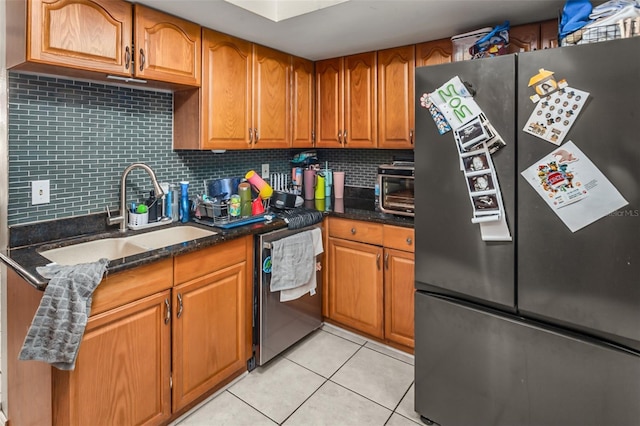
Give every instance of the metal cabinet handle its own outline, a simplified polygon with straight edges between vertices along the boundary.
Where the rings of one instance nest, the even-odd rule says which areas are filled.
[[[411,245],[412,243],[412,239],[409,237],[407,237],[406,241],[408,245]]]
[[[168,298],[165,298],[165,303],[166,311],[164,323],[167,324],[170,322],[171,314],[171,309],[170,305],[169,300]]]
[[[380,270],[380,260],[381,256],[379,252],[376,257],[376,261],[377,269]]]
[[[143,49],[140,49],[140,71],[142,71],[144,70],[145,60],[145,54]]]
[[[177,318],[180,318],[183,311],[183,302],[182,297],[180,293],[178,293],[177,297],[179,306],[178,307]]]
[[[315,148],[316,142],[316,135],[314,130],[312,130],[311,133],[311,142],[312,146],[314,146]]]
[[[345,130],[343,136],[344,145],[348,144],[347,143],[347,130]]]
[[[352,235],[355,235],[356,233],[356,228],[352,228],[351,231]]]
[[[253,142],[253,129],[251,128],[249,128],[249,140],[248,144],[251,145]]]
[[[128,70],[131,64],[131,52],[129,46],[126,46],[125,51],[125,69],[127,69]]]
[[[255,142],[256,143],[258,142],[259,138],[259,133],[257,128],[254,128]]]
[[[387,270],[389,270],[389,252],[385,253],[384,263],[386,271]]]
[[[342,132],[343,131],[339,130],[338,135],[338,143],[341,144],[342,144]]]
[[[414,131],[415,130],[411,129],[409,134],[410,138],[410,144],[413,145],[414,143]]]

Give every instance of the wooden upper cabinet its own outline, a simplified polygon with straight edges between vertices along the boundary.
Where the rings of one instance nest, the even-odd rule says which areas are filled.
[[[377,142],[377,52],[370,52],[344,57],[344,109],[343,146],[349,148],[376,148]]]
[[[203,76],[201,88],[202,106],[201,111],[196,110],[191,113],[187,111],[175,111],[183,117],[199,113],[201,121],[201,145],[182,146],[191,138],[185,136],[180,136],[174,140],[174,148],[231,149],[246,149],[250,147],[249,129],[253,128],[251,116],[252,108],[252,43],[207,29],[203,29]],[[175,120],[177,126],[185,125]],[[195,101],[199,100],[195,95]]]
[[[27,37],[26,44],[17,40],[22,36],[21,31],[8,32],[8,39],[7,47],[10,51],[7,65],[11,67],[24,60],[39,63],[115,74],[124,76],[131,75],[131,58],[130,46],[132,38],[132,4],[121,1],[95,0],[31,0],[26,2],[10,1],[7,8],[8,25],[18,25],[21,11],[16,8],[27,5],[28,29],[24,27]],[[18,22],[9,22],[10,18]]]
[[[200,85],[201,57],[201,26],[143,6],[117,0],[12,0],[7,3],[7,67],[26,71],[44,72],[76,78],[87,78],[97,80],[107,80],[107,76],[134,77],[147,80],[149,87],[171,88]]]
[[[199,86],[201,79],[201,27],[191,22],[136,4],[134,25],[135,31],[134,43],[135,55],[135,73],[137,77],[171,82],[188,85]]]
[[[291,106],[291,59],[290,55],[262,46],[254,44],[253,59],[253,148],[288,148],[291,144],[291,116],[290,112]]]
[[[319,61],[316,64],[316,87],[317,147],[332,148],[340,147],[353,148],[375,148],[377,144],[377,52],[372,52]]]
[[[315,142],[315,84],[314,65],[313,61],[297,57],[292,57],[292,106],[291,111],[292,133],[292,147],[301,148],[313,147]]]
[[[453,46],[450,38],[446,38],[422,43],[416,45],[416,67],[434,65],[452,62],[453,56]]]
[[[522,25],[511,27],[509,31],[509,53],[526,52],[536,50],[540,48],[540,25],[537,23]]]
[[[555,18],[551,20],[545,21],[540,23],[540,48],[542,49],[555,48],[559,47],[558,34],[558,22]]]
[[[317,147],[326,148],[336,148],[342,146],[343,104],[342,71],[344,58],[334,58],[316,62],[316,144]]]
[[[415,45],[379,51],[377,60],[378,72],[378,148],[412,149],[414,145],[414,96],[415,52]]]

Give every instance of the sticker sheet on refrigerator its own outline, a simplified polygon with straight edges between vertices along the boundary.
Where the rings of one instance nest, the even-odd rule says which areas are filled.
[[[583,107],[589,96],[588,92],[582,91],[568,86],[564,86],[547,94],[532,96],[533,100],[538,99],[536,106],[524,127],[523,131],[557,145],[562,143]]]

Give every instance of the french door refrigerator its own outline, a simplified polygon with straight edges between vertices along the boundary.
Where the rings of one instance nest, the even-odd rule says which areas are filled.
[[[426,67],[416,68],[416,126],[415,169],[416,185],[415,410],[427,421],[444,426],[471,425],[547,426],[552,425],[640,425],[640,107],[640,37]],[[619,191],[629,204],[572,233],[520,173],[558,147],[523,130],[536,105],[528,98],[533,93],[528,80],[542,69],[551,70],[571,87],[589,92],[589,98],[564,139],[575,143]],[[440,136],[428,111],[420,106],[420,97],[435,90],[456,75],[475,90],[475,100],[507,145],[492,156],[512,241],[482,241],[479,225],[471,223],[471,205],[466,181],[461,172],[459,154],[451,133]]]

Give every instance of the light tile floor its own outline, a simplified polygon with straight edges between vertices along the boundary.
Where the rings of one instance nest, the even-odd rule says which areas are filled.
[[[414,426],[422,423],[413,408],[414,388],[414,365],[412,356],[329,325],[324,325],[322,329],[315,332],[292,347],[266,365],[244,375],[224,389],[177,420],[175,426],[255,426],[268,425],[303,426],[328,425],[334,426],[363,425]]]

